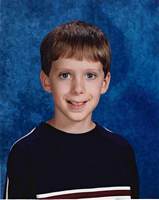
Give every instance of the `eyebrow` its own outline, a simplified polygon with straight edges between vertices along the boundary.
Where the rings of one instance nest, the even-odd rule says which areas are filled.
[[[73,71],[71,72],[75,71],[71,68],[67,67],[60,68],[56,67],[54,67],[54,70],[57,71],[62,71],[60,70],[65,71]],[[92,71],[96,71],[100,72],[103,71],[99,68],[87,68],[83,70],[86,71],[90,71],[88,70]]]

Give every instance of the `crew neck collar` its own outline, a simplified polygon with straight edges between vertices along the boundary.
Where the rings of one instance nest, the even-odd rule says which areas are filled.
[[[49,128],[49,130],[56,133],[60,135],[71,137],[82,137],[91,135],[96,132],[97,126],[98,126],[97,122],[94,122],[95,126],[95,127],[88,131],[81,133],[72,133],[66,132],[53,126],[46,122],[42,122],[41,124],[45,127]]]

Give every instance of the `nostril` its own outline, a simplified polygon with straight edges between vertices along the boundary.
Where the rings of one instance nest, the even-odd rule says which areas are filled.
[[[71,101],[67,100],[68,103],[71,104],[72,104]]]
[[[85,87],[84,87],[83,83],[79,82],[81,81],[77,81],[73,83],[75,84],[72,85],[72,92],[77,94],[81,94],[85,91]]]

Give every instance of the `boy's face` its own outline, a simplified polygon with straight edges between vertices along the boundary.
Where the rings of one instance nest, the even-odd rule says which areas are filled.
[[[87,119],[91,119],[92,113],[99,101],[100,95],[106,92],[108,88],[110,80],[110,72],[104,79],[103,65],[99,62],[93,62],[85,60],[80,61],[72,58],[69,59],[65,58],[61,58],[56,61],[52,63],[52,68],[50,72],[49,77],[42,72],[41,73],[41,81],[44,89],[52,94],[54,98],[55,112],[55,118],[61,121],[66,120],[73,122],[82,121]]]

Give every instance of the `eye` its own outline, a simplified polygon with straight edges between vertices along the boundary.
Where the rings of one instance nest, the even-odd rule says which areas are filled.
[[[86,74],[86,78],[89,79],[93,80],[98,76],[94,73],[90,73],[90,72]]]
[[[70,75],[71,77],[70,73],[66,72],[65,73],[61,73],[59,74],[59,78],[63,80],[68,79],[70,79]]]

